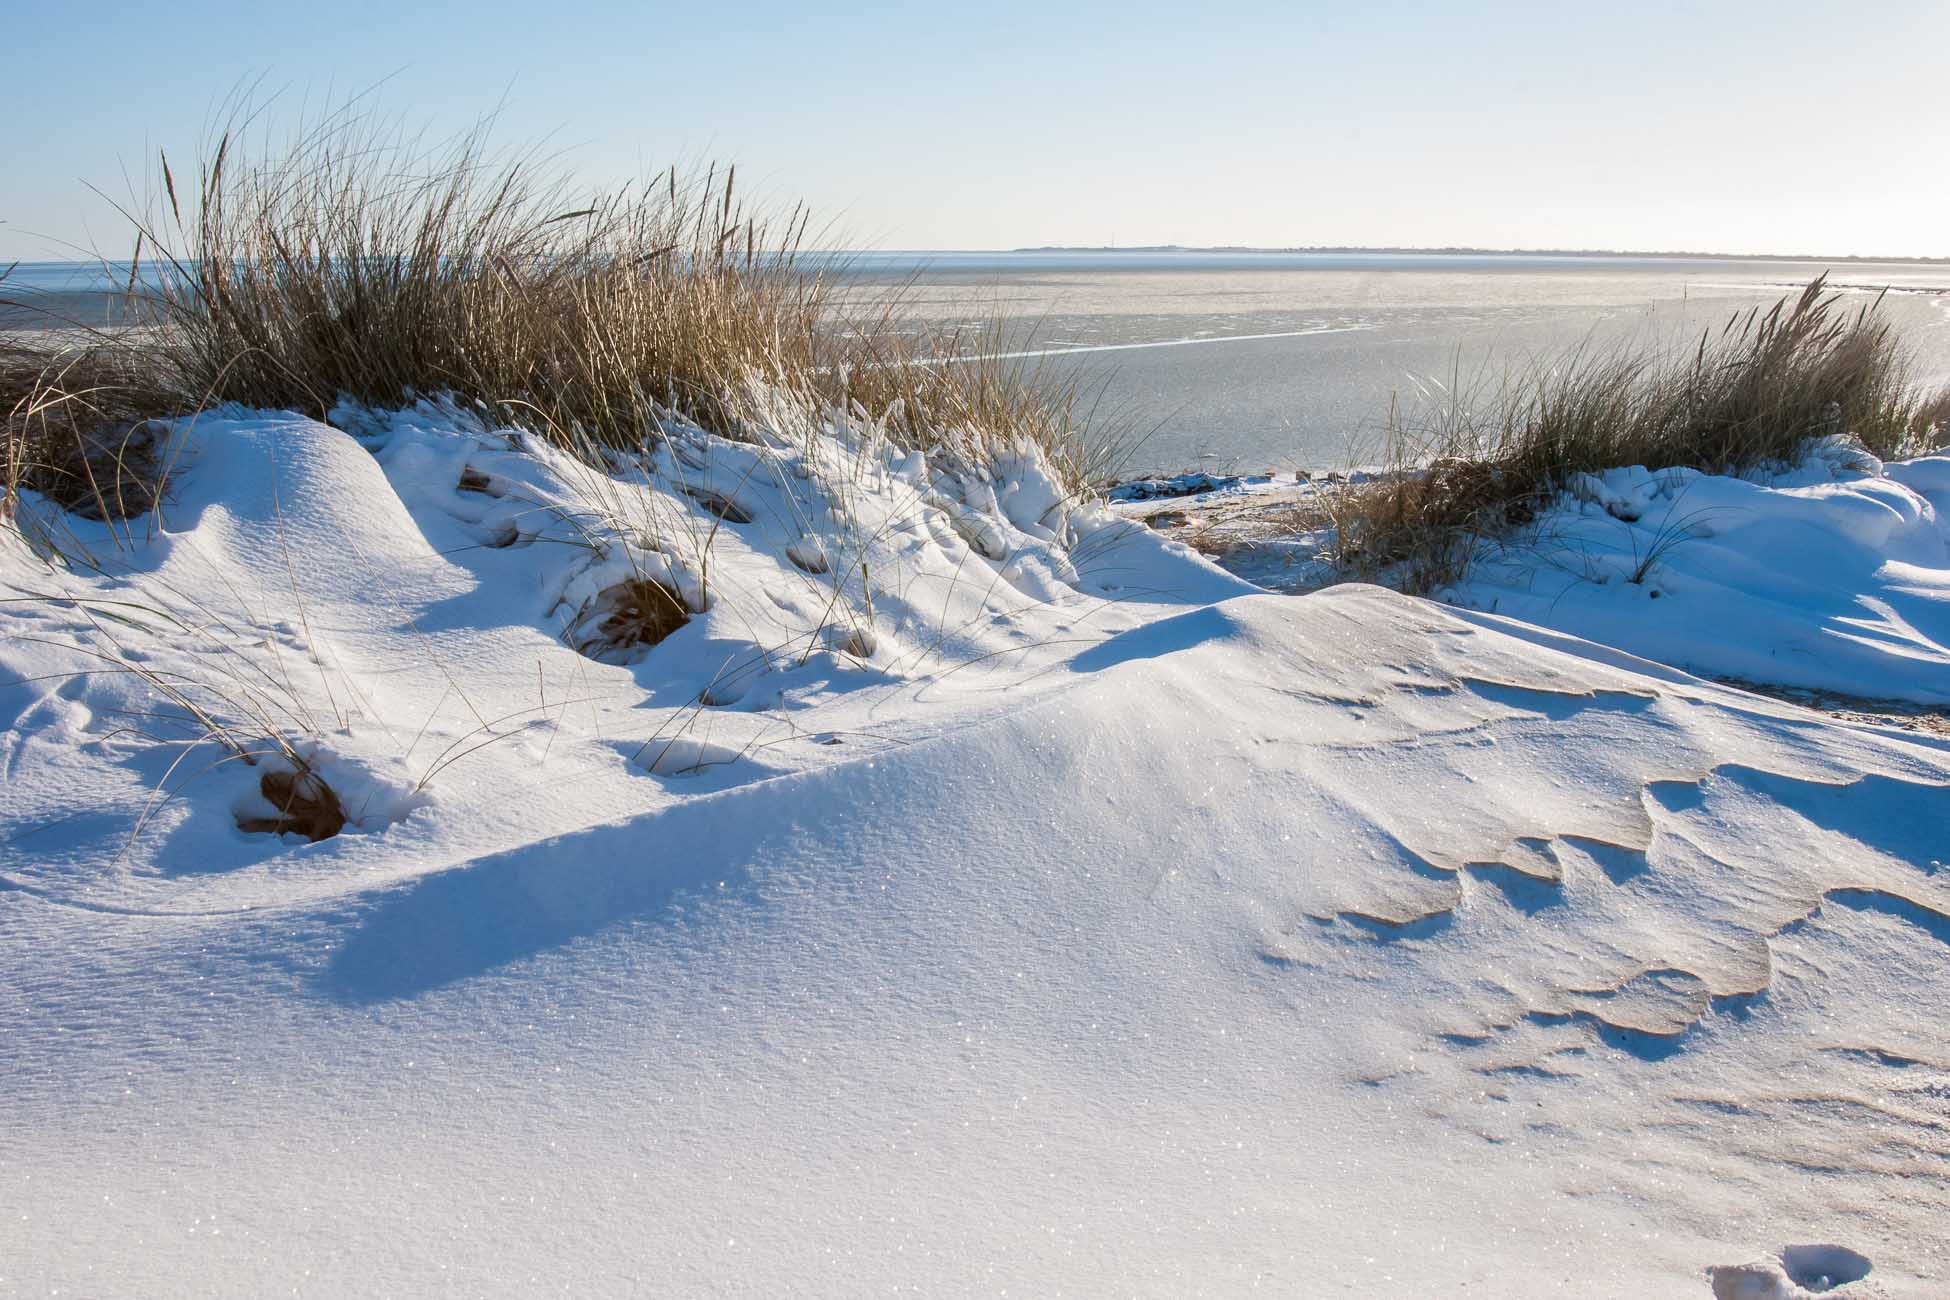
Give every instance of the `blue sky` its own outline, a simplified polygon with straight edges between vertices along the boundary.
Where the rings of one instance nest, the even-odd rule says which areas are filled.
[[[0,171],[0,258],[60,257],[62,239],[118,255],[130,237],[84,182],[118,193],[160,146],[188,158],[226,95],[259,76],[283,113],[374,87],[382,107],[437,130],[456,130],[500,104],[499,137],[512,144],[547,136],[591,182],[610,183],[678,160],[727,159],[768,195],[807,199],[855,245],[889,248],[991,248],[1043,243],[1450,244],[1950,255],[1950,3],[1940,0],[1871,3],[1363,4],[786,5],[754,0],[722,8],[664,4],[344,3],[326,7],[216,3],[58,5],[26,0],[1,21],[11,104]]]

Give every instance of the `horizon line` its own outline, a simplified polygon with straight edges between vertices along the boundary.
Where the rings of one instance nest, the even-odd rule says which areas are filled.
[[[1885,253],[1719,253],[1695,249],[1589,248],[1479,248],[1466,243],[1424,247],[1419,244],[1299,244],[1278,247],[1271,244],[1028,244],[1013,249],[937,249],[941,251],[1001,251],[1005,253],[1446,253],[1484,257],[1667,257],[1697,261],[1898,261],[1902,263],[1950,263],[1950,254],[1889,255]]]
[[[863,256],[992,255],[1062,253],[1085,255],[1145,254],[1402,255],[1498,257],[1549,257],[1571,259],[1619,258],[1690,261],[1744,261],[1816,264],[1841,263],[1950,266],[1950,255],[1824,254],[1799,253],[1738,253],[1695,250],[1660,250],[1588,248],[1499,248],[1465,245],[1422,246],[1418,245],[1182,245],[1178,244],[1100,245],[1045,244],[982,248],[966,247],[903,248],[865,247],[808,248],[802,251],[817,256]],[[100,266],[125,269],[128,263],[108,258],[36,259],[0,257],[0,271],[39,266]]]
[[[1376,246],[1350,245],[1082,245],[1047,244],[988,249],[936,249],[832,250],[863,252],[1068,253],[1093,254],[1143,253],[1373,254],[1403,254],[1497,256],[1607,257],[1684,260],[1887,263],[1898,264],[1950,264],[1950,255],[1830,254],[1757,252],[1741,253],[1694,250],[1662,250],[1590,248],[1500,248],[1464,245],[1422,246],[1398,245]]]

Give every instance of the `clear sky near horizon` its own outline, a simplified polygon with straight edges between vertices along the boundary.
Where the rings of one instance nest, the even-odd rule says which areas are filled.
[[[2,18],[11,108],[0,170],[0,259],[126,254],[127,228],[86,182],[121,197],[160,147],[190,158],[225,99],[254,78],[282,116],[376,87],[374,104],[437,132],[456,131],[499,106],[497,138],[513,145],[545,136],[597,185],[655,172],[670,160],[729,159],[765,195],[807,200],[856,247],[972,250],[1046,244],[1450,245],[1950,256],[1950,2],[1930,0],[1581,4],[1354,3],[803,5],[752,0],[720,10],[694,4],[348,3],[309,7],[186,0],[172,5],[25,1]]]

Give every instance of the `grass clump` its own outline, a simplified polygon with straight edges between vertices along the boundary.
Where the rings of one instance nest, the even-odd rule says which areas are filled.
[[[983,462],[999,450],[1033,443],[1079,492],[1105,470],[1112,443],[1084,427],[1076,382],[1005,355],[1003,329],[938,335],[907,321],[901,288],[862,293],[851,286],[844,259],[807,250],[810,215],[801,205],[769,216],[740,194],[735,169],[709,169],[689,183],[674,168],[616,194],[588,196],[535,155],[493,152],[483,127],[448,145],[429,145],[343,111],[303,127],[283,145],[257,144],[253,117],[240,114],[191,174],[180,175],[163,155],[151,195],[124,208],[137,232],[128,292],[135,329],[94,339],[88,364],[120,367],[134,418],[230,403],[327,415],[342,397],[381,408],[444,392],[571,445],[639,449],[675,418],[736,439],[763,417],[749,395],[767,386],[829,409],[869,418],[906,446]],[[95,419],[66,371],[45,376],[40,404]]]
[[[579,640],[576,647],[580,653],[600,661],[612,661],[640,647],[655,646],[687,623],[692,613],[682,593],[669,582],[638,575],[602,592],[597,599],[601,617],[594,636]]]
[[[1813,439],[1848,436],[1874,455],[1890,460],[1938,447],[1950,432],[1950,390],[1925,394],[1912,381],[1910,356],[1875,301],[1850,311],[1819,277],[1798,294],[1735,316],[1683,355],[1643,345],[1580,351],[1507,380],[1484,402],[1461,398],[1412,424],[1390,421],[1390,472],[1344,490],[1332,505],[1341,561],[1350,571],[1388,575],[1406,590],[1425,592],[1459,580],[1478,544],[1525,523],[1575,475],[1637,465],[1656,470],[1684,467],[1722,475],[1800,459]]]

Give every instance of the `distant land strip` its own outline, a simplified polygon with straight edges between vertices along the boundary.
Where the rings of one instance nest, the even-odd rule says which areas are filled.
[[[999,250],[1014,253],[1072,253],[1076,254],[1161,253],[1340,254],[1527,256],[1781,262],[1950,264],[1950,256],[1835,255],[1591,249],[1524,248],[1365,246],[1192,246],[1165,244],[1161,245],[1103,246],[1046,245]]]

